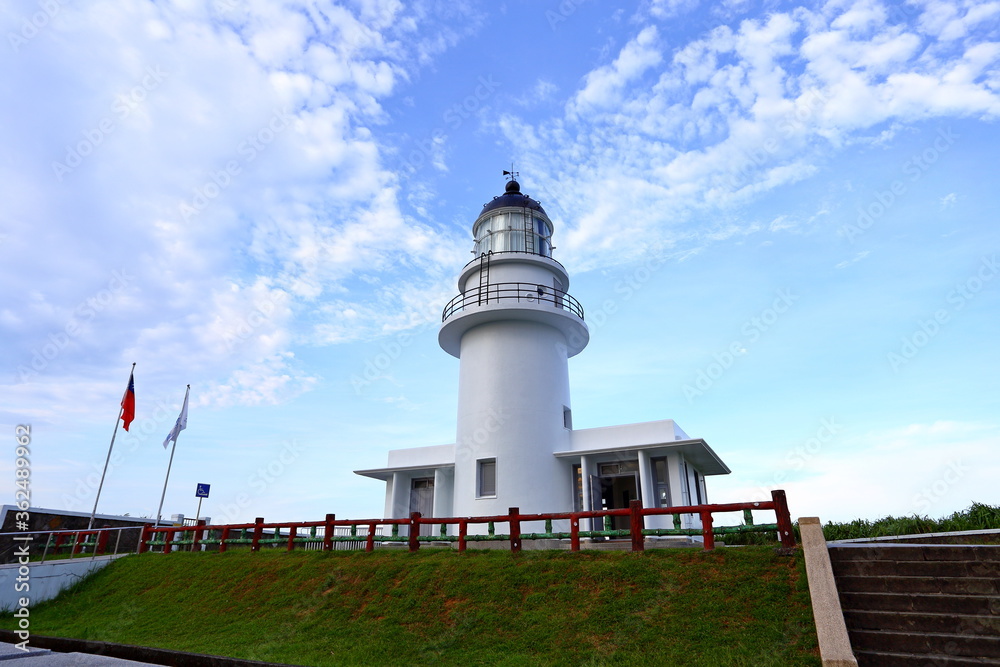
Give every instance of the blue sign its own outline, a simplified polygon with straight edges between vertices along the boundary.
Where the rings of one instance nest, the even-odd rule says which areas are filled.
[[[210,484],[197,483],[196,492],[196,497],[203,498],[209,498]]]

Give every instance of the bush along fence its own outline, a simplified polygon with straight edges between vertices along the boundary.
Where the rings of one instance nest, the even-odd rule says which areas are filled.
[[[414,511],[408,518],[389,519],[339,520],[329,513],[323,521],[266,523],[261,517],[253,523],[206,526],[202,520],[197,526],[143,526],[137,552],[169,552],[175,550],[208,550],[224,552],[231,547],[249,547],[251,551],[259,551],[262,547],[319,550],[353,549],[373,551],[377,544],[405,543],[411,551],[417,551],[423,543],[457,543],[458,552],[465,551],[469,541],[507,541],[512,552],[520,551],[523,540],[569,540],[572,552],[580,549],[581,539],[606,538],[630,538],[632,551],[644,551],[645,537],[668,536],[701,536],[706,550],[715,548],[715,536],[739,533],[776,533],[782,546],[795,547],[795,539],[784,490],[774,490],[770,501],[649,508],[643,508],[640,501],[632,501],[629,508],[546,514],[522,514],[512,507],[506,515],[471,517],[424,517]],[[53,534],[48,545],[54,555],[60,548],[70,548],[75,555],[82,550],[101,554],[108,543],[99,530],[85,531],[64,531],[65,535]],[[715,526],[714,514],[741,512],[745,523],[738,526]],[[674,528],[645,528],[645,517],[672,515]],[[752,510],[770,510],[775,512],[775,523],[754,524]],[[698,515],[702,523],[702,528],[681,528],[681,515]],[[594,519],[603,524],[603,530],[581,530],[583,519]],[[613,517],[629,517],[629,529],[612,529]],[[554,521],[569,521],[569,532],[554,532]],[[543,524],[543,532],[524,532],[524,524]],[[469,534],[469,526],[487,526],[487,534]],[[507,533],[496,533],[496,524],[507,525]]]

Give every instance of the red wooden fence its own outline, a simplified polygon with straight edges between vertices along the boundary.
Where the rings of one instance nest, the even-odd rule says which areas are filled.
[[[465,551],[469,541],[507,539],[512,552],[521,551],[522,539],[569,539],[572,551],[579,551],[581,537],[608,536],[630,536],[632,551],[644,551],[645,536],[701,533],[705,550],[714,549],[716,533],[737,532],[777,532],[780,543],[787,548],[796,546],[784,490],[774,490],[770,501],[649,508],[642,508],[640,501],[633,501],[628,509],[620,509],[538,514],[521,514],[518,508],[510,508],[506,515],[467,517],[424,517],[415,512],[409,518],[350,520],[338,520],[330,513],[323,521],[267,523],[260,517],[253,523],[206,527],[174,526],[155,527],[148,525],[143,528],[138,553],[160,547],[167,553],[173,544],[190,545],[196,550],[199,544],[218,545],[220,553],[232,544],[249,544],[251,551],[259,551],[262,544],[276,545],[280,542],[291,552],[299,542],[322,543],[322,550],[332,550],[334,542],[364,542],[366,551],[373,551],[376,543],[406,541],[410,551],[418,551],[422,542],[457,542],[459,552]],[[755,526],[715,528],[713,514],[742,511],[749,520],[751,510],[773,510],[777,523]],[[679,515],[697,514],[702,522],[702,529],[645,529],[645,516],[675,515],[675,526],[679,524]],[[581,531],[580,519],[601,519],[617,516],[629,516],[629,530]],[[522,533],[522,523],[545,522],[547,531],[541,533]],[[551,521],[569,520],[570,533],[552,533]],[[469,525],[489,524],[490,535],[469,535]],[[438,526],[439,535],[420,536],[420,526]],[[498,523],[509,525],[509,535],[496,535],[492,528]],[[336,526],[351,529],[351,536],[334,536]],[[205,530],[219,531],[218,540],[204,537]],[[408,536],[398,536],[398,526],[408,526]],[[391,535],[375,534],[380,527],[390,527]],[[323,538],[313,537],[318,528],[323,528]],[[299,529],[310,531],[310,537],[300,536]],[[455,527],[454,534],[448,534],[444,527]],[[366,529],[364,535],[356,535],[359,527]],[[266,537],[265,530],[273,531],[273,537]]]

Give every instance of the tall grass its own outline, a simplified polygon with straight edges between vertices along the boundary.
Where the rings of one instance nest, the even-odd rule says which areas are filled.
[[[1000,529],[1000,507],[974,502],[969,508],[939,519],[932,519],[925,516],[895,517],[889,516],[873,521],[858,519],[845,523],[831,522],[826,524],[823,529],[825,538],[829,540],[838,540],[942,532],[993,529]]]
[[[872,521],[865,519],[856,519],[847,523],[831,522],[824,525],[823,532],[827,541],[903,535],[993,529],[1000,529],[1000,507],[974,502],[968,509],[935,520],[925,516],[896,517],[888,516]],[[754,545],[777,544],[777,535],[774,531],[764,533],[745,533],[726,535],[720,538],[728,545]],[[794,526],[796,540],[800,541],[798,522]]]

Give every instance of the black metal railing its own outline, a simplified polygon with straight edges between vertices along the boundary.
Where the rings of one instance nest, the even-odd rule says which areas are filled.
[[[453,315],[469,308],[494,303],[515,302],[519,303],[550,304],[554,307],[564,310],[584,319],[584,311],[582,306],[576,299],[565,292],[551,287],[532,283],[509,282],[490,284],[468,290],[451,300],[443,309],[442,322]]]

